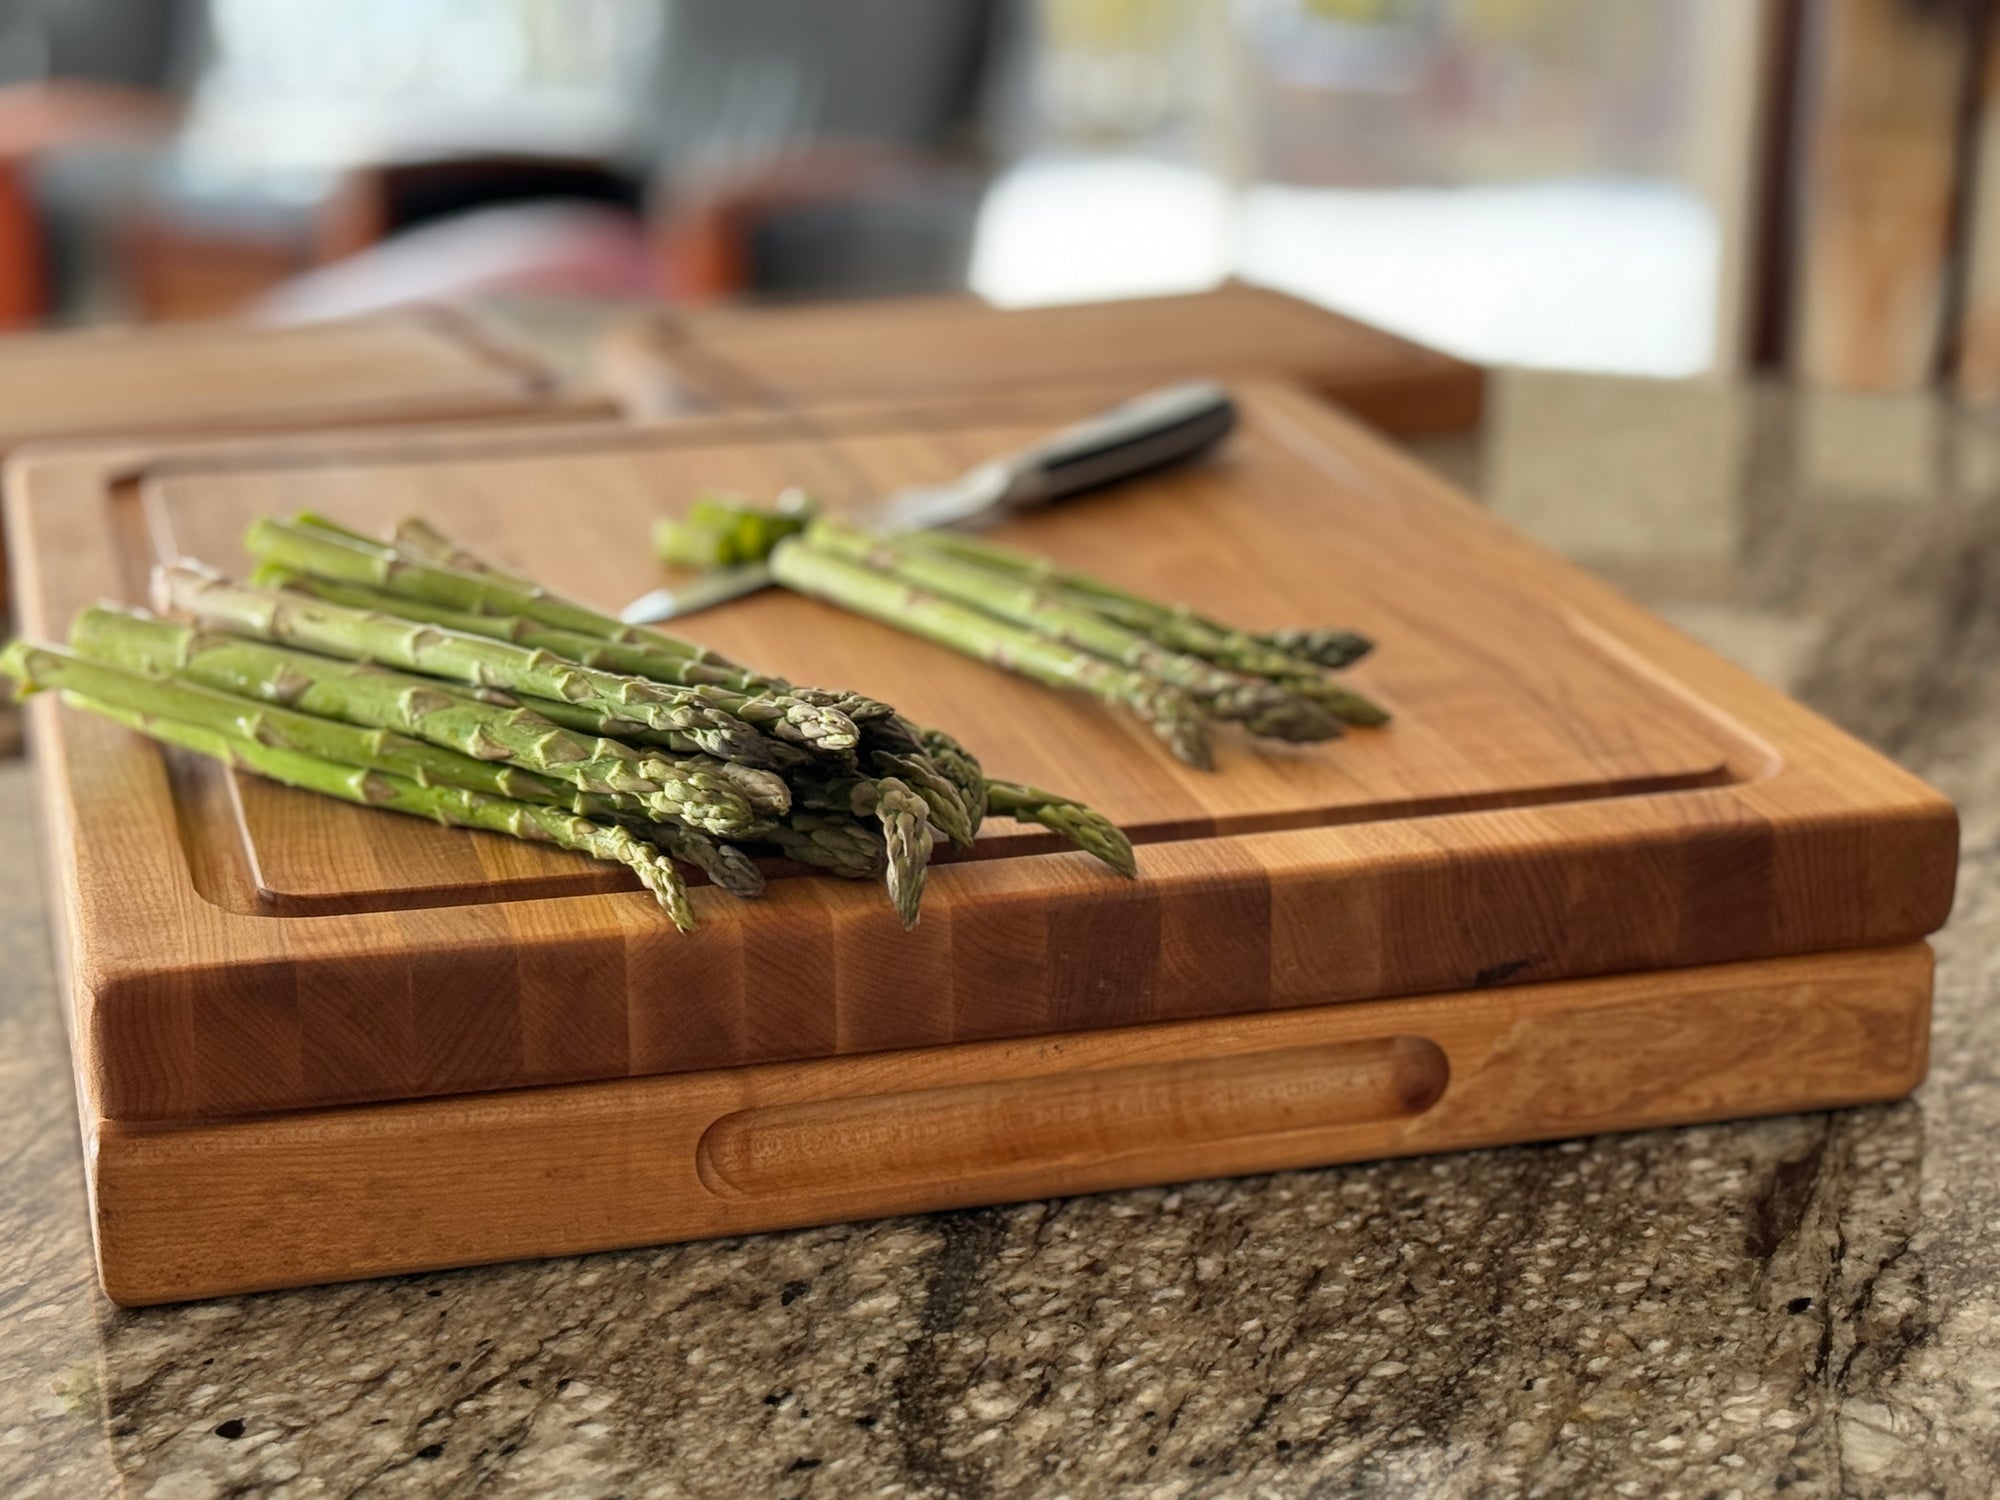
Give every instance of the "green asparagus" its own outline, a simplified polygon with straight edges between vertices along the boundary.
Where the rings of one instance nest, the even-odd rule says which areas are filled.
[[[1113,622],[1150,635],[1166,649],[1198,656],[1238,672],[1284,682],[1294,678],[1318,676],[1322,668],[1348,665],[1372,649],[1367,637],[1351,631],[1281,630],[1262,635],[1237,630],[1204,617],[1183,605],[1163,604],[1081,573],[1060,569],[1047,559],[953,530],[907,533],[900,541],[1012,576],[1033,579],[1077,599]]]
[[[1205,710],[1219,718],[1244,722],[1254,733],[1307,743],[1340,735],[1340,722],[1319,705],[1266,680],[1229,671],[1199,657],[1165,649],[1147,635],[1110,621],[1086,606],[1068,602],[1060,592],[1042,589],[1030,576],[1001,574],[941,552],[822,520],[808,529],[807,544],[855,563],[890,572],[912,585],[973,607],[1073,647],[1186,690]]]
[[[364,728],[173,679],[128,670],[66,651],[16,640],[0,656],[0,673],[13,677],[26,691],[65,690],[162,718],[168,718],[353,767],[395,773],[423,785],[453,786],[525,802],[569,807],[575,792],[562,782],[505,763],[478,759],[383,728]]]
[[[426,786],[408,778],[379,770],[353,767],[81,694],[64,694],[77,707],[114,720],[158,740],[185,748],[291,786],[355,803],[428,818],[446,825],[500,832],[526,840],[546,842],[631,869],[682,931],[691,929],[695,921],[683,881],[661,852],[620,826],[599,823],[557,808],[515,801],[449,786]]]
[[[72,629],[72,647],[85,657],[142,672],[169,673],[211,689],[365,727],[392,730],[483,762],[506,762],[575,787],[580,793],[627,799],[632,807],[728,836],[754,826],[759,817],[738,781],[712,770],[713,762],[640,752],[617,741],[572,734],[529,709],[483,704],[432,680],[195,629],[101,606],[81,613]],[[622,805],[616,801],[586,806],[594,816]]]
[[[783,746],[749,724],[719,711],[693,691],[585,667],[544,651],[371,612],[346,608],[288,592],[245,587],[180,564],[155,570],[157,601],[212,628],[351,660],[360,660],[597,710],[611,723],[626,723],[684,737],[700,750],[748,764],[774,767],[784,764]]]
[[[813,547],[806,538],[793,538],[777,546],[770,559],[774,576],[788,587],[917,634],[958,651],[1055,686],[1077,688],[1133,711],[1185,762],[1206,770],[1213,767],[1205,721],[1193,699],[1183,690],[932,593],[910,583]]]
[[[593,668],[694,690],[706,703],[775,737],[821,755],[843,755],[855,749],[861,736],[853,722],[836,708],[778,688],[739,668],[717,668],[695,657],[673,657],[644,644],[607,641],[549,627],[521,617],[485,615],[402,599],[369,587],[311,577],[283,565],[267,563],[259,566],[251,581],[258,586],[292,591],[335,605],[418,620],[451,630],[543,650]]]
[[[1039,824],[1064,835],[1069,840],[1128,878],[1136,877],[1136,862],[1131,844],[1123,832],[1099,813],[1070,799],[1039,789],[1011,782],[988,781],[986,807],[988,814]]]
[[[633,629],[488,565],[422,522],[406,522],[388,545],[311,514],[252,526],[261,586],[242,587],[185,565],[157,572],[156,597],[193,625],[106,606],[78,616],[69,650],[18,644],[0,655],[0,670],[151,735],[293,785],[359,803],[554,843],[631,867],[682,927],[693,914],[673,860],[700,871],[721,890],[748,899],[765,888],[755,854],[776,852],[845,878],[882,878],[904,925],[917,922],[935,835],[968,845],[987,811],[1044,824],[1129,872],[1130,846],[1098,815],[1053,794],[987,780],[976,759],[947,734],[910,723],[887,704],[852,693],[791,686],[664,633]],[[1176,662],[1142,639],[1131,656],[1157,673],[1099,659],[1092,650],[971,608],[962,610],[1003,657],[1024,649],[1045,677],[1141,708],[1186,753],[1205,745],[1196,698],[1159,673],[1217,686],[1222,673]]]

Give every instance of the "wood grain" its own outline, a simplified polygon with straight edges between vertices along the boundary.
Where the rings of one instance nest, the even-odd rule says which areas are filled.
[[[1248,388],[1244,434],[1220,460],[1039,518],[1018,536],[1070,562],[1258,624],[1338,618],[1375,631],[1384,645],[1358,678],[1400,711],[1393,729],[1310,750],[1230,748],[1222,775],[1184,771],[1122,719],[800,600],[768,595],[700,620],[707,639],[788,675],[874,691],[967,737],[998,774],[1055,782],[1088,797],[1141,831],[1141,881],[1117,882],[1083,857],[1005,834],[934,873],[923,925],[904,935],[877,892],[819,878],[779,879],[758,904],[697,890],[698,933],[675,935],[641,893],[611,889],[546,855],[244,784],[241,827],[208,815],[199,775],[116,728],[38,704],[35,723],[70,916],[78,1062],[95,1110],[109,1120],[168,1121],[874,1052],[1909,942],[1943,923],[1955,878],[1956,824],[1949,804],[1907,774],[1538,549],[1310,394]],[[100,595],[132,595],[150,554],[184,546],[226,563],[247,514],[307,504],[360,523],[421,509],[560,586],[612,605],[651,580],[633,539],[699,484],[810,483],[837,501],[997,450],[1021,430],[934,422],[914,430],[860,413],[807,438],[788,420],[551,437],[441,441],[401,458],[166,467],[55,459],[15,467],[9,503],[32,560],[23,608],[36,631]]]
[[[171,1128],[136,1127],[87,1118],[100,1273],[115,1301],[136,1304],[1141,1185],[1891,1099],[1913,1089],[1927,1067],[1931,953],[1921,946],[1092,1032],[1074,1037],[986,1043]]]
[[[911,414],[967,399],[1062,387],[1093,388],[1100,404],[1169,381],[1204,375],[1227,380],[1286,378],[1306,385],[1384,430],[1402,433],[1451,430],[1477,424],[1483,399],[1483,372],[1471,365],[1282,293],[1233,283],[1199,294],[1024,309],[998,309],[971,297],[872,299],[799,307],[647,312],[614,325],[602,346],[605,377],[634,410],[650,415],[741,409],[847,411],[883,404]]]
[[[26,334],[0,338],[0,455],[36,440],[170,433],[214,433],[511,416],[547,405],[553,398],[552,377],[537,359],[469,316],[439,307],[359,319],[290,327],[267,327],[225,322],[132,330]],[[0,605],[6,596],[4,532],[0,534]]]

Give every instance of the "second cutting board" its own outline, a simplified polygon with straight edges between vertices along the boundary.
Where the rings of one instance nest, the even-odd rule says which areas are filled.
[[[887,407],[919,419],[950,405],[1066,387],[1095,390],[1099,404],[1194,374],[1228,380],[1284,378],[1308,387],[1384,430],[1401,433],[1450,431],[1475,425],[1483,403],[1484,373],[1475,366],[1334,312],[1268,289],[1232,283],[1202,293],[1029,308],[998,308],[970,296],[863,299],[814,305],[646,311],[616,323],[604,342],[605,376],[634,410],[655,416],[700,411],[807,411],[823,413]]]

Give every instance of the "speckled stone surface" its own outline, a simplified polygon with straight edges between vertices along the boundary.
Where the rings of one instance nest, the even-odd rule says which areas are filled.
[[[31,792],[19,761],[0,767],[0,1494],[69,1497],[116,1489],[157,1500],[246,1495],[826,1496],[1763,1495],[1991,1495],[2000,1483],[2000,651],[2000,431],[1929,405],[1543,376],[1503,379],[1486,441],[1427,450],[1512,518],[1896,755],[1959,799],[1966,831],[1958,913],[1941,938],[1934,1070],[1915,1100],[1896,1106],[1320,1171],[123,1313],[92,1290],[76,1136],[27,831]]]

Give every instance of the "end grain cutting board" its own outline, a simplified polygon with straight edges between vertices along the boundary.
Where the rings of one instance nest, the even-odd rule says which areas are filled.
[[[1041,834],[997,823],[972,857],[934,870],[922,926],[905,935],[877,891],[813,876],[780,877],[756,904],[697,889],[698,932],[679,936],[618,873],[500,839],[370,814],[172,758],[117,728],[49,709],[36,721],[75,912],[76,1045],[99,1111],[115,1121],[169,1122],[1142,1025],[1311,1005],[1907,943],[1936,928],[1949,908],[1956,859],[1953,809],[1910,776],[1526,542],[1340,415],[1293,389],[1246,390],[1244,430],[1216,459],[1017,524],[1012,538],[1128,584],[1253,625],[1330,620],[1362,627],[1383,644],[1354,676],[1397,712],[1394,726],[1317,748],[1225,744],[1219,775],[1179,767],[1130,720],[802,599],[773,592],[690,622],[690,634],[798,680],[852,685],[961,735],[998,774],[1072,790],[1121,821],[1139,842],[1142,880],[1123,883]],[[102,595],[140,598],[149,562],[185,551],[231,567],[252,514],[309,507],[368,528],[416,510],[560,588],[611,606],[654,581],[641,544],[648,522],[710,485],[763,493],[801,482],[841,506],[891,483],[946,474],[1029,435],[1017,426],[898,427],[859,416],[832,434],[744,422],[432,444],[407,457],[141,464],[115,487],[62,460],[16,470],[11,513],[28,549],[29,629],[58,635],[73,610]]]
[[[1454,430],[1476,424],[1482,404],[1483,374],[1477,367],[1282,293],[1233,283],[1199,294],[1005,310],[969,297],[864,299],[815,305],[648,311],[615,324],[604,345],[606,377],[633,410],[654,416],[691,411],[896,409],[917,419],[943,405],[1062,387],[1094,390],[1099,406],[1165,382],[1202,374],[1228,380],[1285,378],[1299,382],[1384,430],[1402,433]]]

